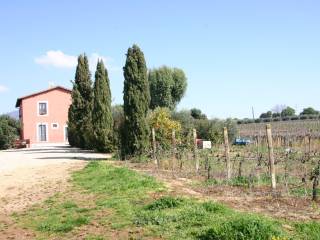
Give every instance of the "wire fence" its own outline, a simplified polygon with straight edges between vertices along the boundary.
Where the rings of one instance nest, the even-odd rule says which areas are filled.
[[[285,135],[280,127],[271,132],[269,138],[266,126],[264,123],[264,130],[261,126],[258,132],[255,128],[240,136],[250,139],[251,143],[241,146],[235,145],[227,139],[228,134],[226,132],[224,144],[215,144],[209,149],[199,149],[195,129],[193,135],[189,133],[189,138],[184,143],[175,139],[173,133],[172,145],[171,149],[166,149],[161,147],[161,143],[155,141],[155,136],[153,139],[153,151],[152,155],[158,171],[166,172],[185,177],[196,177],[200,179],[209,186],[220,185],[227,185],[240,188],[257,195],[274,193],[275,194],[296,197],[312,197],[313,201],[317,199],[317,189],[319,184],[320,156],[320,138],[318,134],[311,134],[319,130],[315,128],[311,131],[307,131],[302,134],[288,134],[287,128]],[[157,130],[152,133],[157,135]]]

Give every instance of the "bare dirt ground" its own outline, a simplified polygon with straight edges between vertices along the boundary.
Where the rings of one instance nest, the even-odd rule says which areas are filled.
[[[34,204],[42,201],[58,192],[64,191],[68,186],[68,181],[71,172],[78,170],[84,167],[87,161],[92,159],[99,160],[107,159],[108,155],[97,154],[87,151],[82,151],[64,146],[52,146],[50,147],[42,147],[27,149],[0,151],[0,239],[33,239],[33,233],[26,230],[19,228],[14,222],[11,217],[12,213],[21,211]]]
[[[279,195],[273,196],[270,191],[270,188],[264,187],[250,189],[242,187],[235,187],[224,185],[202,186],[204,185],[198,184],[205,179],[203,177],[195,176],[186,178],[179,175],[179,173],[168,170],[166,171],[160,171],[155,168],[155,166],[149,165],[129,163],[120,163],[122,162],[116,164],[124,165],[135,170],[155,177],[166,184],[170,191],[174,194],[191,196],[203,200],[210,200],[222,203],[236,210],[245,212],[261,214],[276,218],[297,221],[309,221],[311,220],[320,221],[320,202],[315,203],[311,201],[310,197],[305,198],[303,197],[283,196]]]

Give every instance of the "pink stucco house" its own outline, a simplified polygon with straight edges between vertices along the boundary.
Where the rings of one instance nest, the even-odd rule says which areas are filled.
[[[60,86],[56,86],[48,89],[25,96],[17,99],[16,106],[19,110],[19,114],[21,125],[21,140],[30,140],[31,147],[33,145],[56,143],[68,143],[67,134],[67,128],[68,110],[71,103],[71,90],[65,88]]]

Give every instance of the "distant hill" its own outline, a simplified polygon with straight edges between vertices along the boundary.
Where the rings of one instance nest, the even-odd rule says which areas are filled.
[[[4,114],[7,115],[17,120],[19,120],[19,111],[17,110],[15,111],[14,111]]]

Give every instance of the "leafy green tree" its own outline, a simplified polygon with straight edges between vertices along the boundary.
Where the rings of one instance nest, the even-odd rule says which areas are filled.
[[[166,107],[170,109],[174,109],[181,100],[185,93],[187,86],[187,79],[183,70],[176,68],[170,68],[166,66],[161,67],[156,69],[150,69],[148,75],[148,79],[150,87],[150,93],[151,97],[150,106],[151,109],[155,109],[157,107]]]
[[[272,113],[272,118],[277,118],[281,117],[281,113]]]
[[[288,106],[288,107],[283,110],[282,109],[281,116],[284,117],[290,117],[295,115],[295,110],[292,108]]]
[[[144,54],[137,45],[134,45],[128,49],[126,61],[124,68],[124,94],[123,98],[124,102],[124,114],[125,118],[123,135],[122,140],[122,156],[140,156],[146,153],[150,144],[149,139],[149,134],[150,130],[146,119],[149,107],[150,101],[149,83],[147,77],[147,69]]]
[[[13,147],[14,141],[19,138],[20,125],[18,121],[6,115],[1,115],[0,118],[0,148],[1,150],[6,149]]]
[[[194,108],[190,110],[191,114],[191,116],[195,119],[207,119],[207,116],[204,114],[203,114],[201,110],[196,108]]]
[[[222,143],[224,139],[223,136],[223,127],[227,127],[228,131],[229,139],[231,142],[235,138],[237,130],[236,121],[235,121],[231,119],[224,120],[214,119],[210,120],[204,119],[199,119],[194,121],[195,129],[196,127],[197,131],[198,138],[209,140],[216,144],[218,143]]]
[[[260,118],[271,118],[272,117],[272,113],[273,112],[269,111],[265,113],[262,113],[260,116]]]
[[[76,69],[75,80],[73,83],[72,98],[72,103],[69,109],[68,118],[68,135],[69,143],[73,146],[84,148],[92,148],[92,116],[91,118],[92,111],[93,95],[92,88],[91,73],[90,75],[88,60],[86,55],[80,55],[78,58],[78,64]]]
[[[307,107],[309,108],[304,108],[302,112],[301,111],[300,115],[315,115],[319,114],[319,111],[318,111],[311,107]]]
[[[167,149],[167,150],[171,148],[172,140],[172,132],[174,129],[176,134],[176,138],[177,140],[181,129],[181,125],[180,122],[176,121],[171,118],[171,114],[169,108],[164,108],[158,107],[151,112],[150,111],[148,117],[148,121],[150,126],[155,129],[156,133],[156,141],[160,144],[162,148]]]
[[[101,152],[111,152],[113,149],[113,122],[111,106],[111,94],[108,73],[106,69],[102,60],[98,60],[97,67],[95,74],[95,79],[93,93],[94,91],[93,109],[92,114],[93,140],[93,147],[97,150]]]

